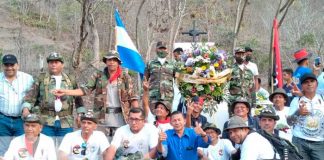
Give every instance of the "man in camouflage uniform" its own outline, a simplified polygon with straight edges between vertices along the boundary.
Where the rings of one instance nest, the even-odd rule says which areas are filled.
[[[150,104],[150,109],[153,114],[154,105],[156,102],[161,100],[168,101],[171,105],[172,103],[174,94],[173,87],[173,81],[175,73],[175,69],[173,63],[167,60],[166,58],[168,55],[166,44],[163,42],[158,42],[156,48],[157,58],[153,60],[148,63],[145,72],[145,76],[148,81],[149,79],[150,88],[149,92]]]
[[[251,91],[254,85],[254,77],[252,71],[247,68],[244,64],[245,58],[245,52],[244,48],[237,48],[235,51],[235,57],[236,63],[234,63],[232,70],[231,80],[229,82],[229,90],[230,94],[229,99],[231,105],[235,100],[236,100],[241,97],[246,98],[250,104],[251,102],[251,95],[252,95]],[[229,111],[231,110],[230,108]]]
[[[74,89],[78,88],[75,77],[69,74],[69,75],[63,72],[64,64],[63,56],[56,52],[52,52],[47,58],[49,73],[41,73],[35,81],[31,89],[25,97],[23,107],[28,108],[30,112],[36,113],[40,115],[44,125],[42,133],[48,136],[57,136],[62,137],[66,134],[73,131],[74,124],[73,109],[74,103],[79,117],[83,113],[85,113],[85,109],[83,105],[82,97],[64,96],[59,97],[54,95],[51,91],[55,89]]]
[[[73,90],[55,90],[55,95],[61,96],[62,95],[77,95],[79,96],[89,94],[94,90],[95,90],[94,108],[93,108],[95,115],[99,120],[98,126],[98,130],[101,130],[105,132],[105,134],[111,138],[114,134],[115,130],[121,126],[125,125],[127,121],[128,113],[131,107],[138,107],[138,97],[136,92],[133,88],[133,83],[131,77],[127,73],[123,73],[120,65],[122,63],[117,52],[115,51],[110,51],[103,57],[103,61],[106,65],[103,71],[99,71],[93,74],[88,81],[86,85],[81,86],[81,89]]]

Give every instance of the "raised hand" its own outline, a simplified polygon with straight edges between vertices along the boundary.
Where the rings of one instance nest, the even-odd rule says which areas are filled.
[[[159,137],[158,142],[161,143],[167,139],[167,136],[165,132],[164,133],[160,127],[159,130]]]
[[[192,111],[193,113],[194,108],[193,104],[195,103],[193,102],[192,102],[188,100],[187,101],[187,115],[191,115]]]
[[[306,106],[306,102],[302,101],[299,103],[299,115],[306,116],[304,115],[309,115],[310,113],[307,108]]]
[[[195,122],[195,128],[194,129],[195,133],[204,137],[206,134],[202,128],[201,127],[202,124],[197,122]]]
[[[146,77],[144,77],[143,84],[143,89],[144,91],[148,91],[150,87],[149,80],[148,81]]]

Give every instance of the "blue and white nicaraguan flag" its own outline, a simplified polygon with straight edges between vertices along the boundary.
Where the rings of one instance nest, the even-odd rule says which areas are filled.
[[[116,36],[116,40],[117,50],[120,56],[122,62],[122,66],[138,72],[142,74],[144,74],[145,66],[145,64],[142,58],[131,39],[128,34],[122,21],[120,17],[117,8],[115,11],[116,29],[115,27]]]

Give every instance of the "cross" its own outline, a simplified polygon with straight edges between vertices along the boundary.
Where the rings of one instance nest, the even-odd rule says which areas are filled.
[[[196,20],[194,20],[193,23],[193,28],[187,32],[182,32],[182,34],[187,34],[193,38],[193,40],[192,40],[195,45],[196,43],[196,37],[200,35],[201,34],[208,34],[205,32],[201,32],[203,31],[196,30]]]

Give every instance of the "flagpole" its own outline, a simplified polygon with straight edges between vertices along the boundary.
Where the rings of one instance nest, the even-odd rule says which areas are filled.
[[[273,86],[274,82],[274,77],[273,77],[274,75],[273,74],[275,69],[274,66],[274,46],[273,48],[274,42],[274,28],[275,30],[274,25],[274,21],[273,24],[271,39],[272,39],[271,42],[271,56],[270,54],[271,66],[270,77],[269,77],[271,81],[270,82],[271,92],[272,94],[274,90]]]

